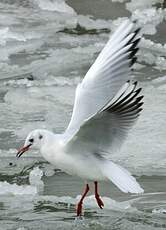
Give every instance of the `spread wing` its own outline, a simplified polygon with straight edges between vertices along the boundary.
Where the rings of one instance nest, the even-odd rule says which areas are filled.
[[[78,86],[76,90],[74,107],[70,123],[64,135],[68,141],[76,134],[85,121],[96,114],[96,116],[101,116],[98,113],[105,104],[112,99],[121,87],[130,77],[131,71],[131,67],[136,60],[135,54],[138,50],[137,45],[139,42],[140,38],[138,34],[140,29],[135,29],[135,23],[131,22],[130,20],[126,20],[118,29],[112,36],[98,57],[85,76],[82,82]],[[111,118],[113,120],[114,115],[112,115]]]
[[[67,151],[72,153],[77,152],[78,154],[81,150],[81,153],[91,153],[98,154],[98,156],[106,157],[108,158],[111,152],[115,152],[119,149],[126,137],[130,128],[131,128],[139,116],[142,109],[142,104],[143,104],[142,100],[143,96],[140,96],[141,88],[137,88],[137,82],[131,83],[133,82],[128,81],[120,90],[113,99],[108,102],[102,109],[93,116],[84,122],[84,124],[80,127],[79,131],[75,134],[74,138],[71,139],[67,145]]]

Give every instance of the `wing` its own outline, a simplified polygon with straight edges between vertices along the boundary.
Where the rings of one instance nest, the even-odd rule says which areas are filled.
[[[94,63],[85,76],[82,82],[78,86],[76,90],[74,107],[72,115],[71,120],[65,134],[66,139],[70,139],[79,129],[82,124],[90,117],[97,113],[103,106],[105,104],[113,98],[116,93],[120,88],[130,77],[131,71],[131,67],[136,60],[135,54],[138,50],[137,45],[140,39],[139,34],[139,29],[135,29],[135,23],[131,22],[130,20],[126,20],[113,35],[104,48]]]
[[[85,153],[89,153],[89,151],[100,156],[104,157],[108,157],[108,154],[116,152],[120,147],[125,139],[127,135],[129,130],[137,119],[142,109],[142,104],[143,104],[142,100],[143,96],[139,96],[141,88],[137,88],[137,82],[131,83],[133,82],[128,81],[119,91],[114,98],[110,101],[98,112],[84,123],[74,137],[68,142],[67,147],[67,151],[72,152],[79,152],[78,149],[83,149]]]

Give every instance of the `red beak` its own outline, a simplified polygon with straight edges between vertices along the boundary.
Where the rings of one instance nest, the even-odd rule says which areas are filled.
[[[21,157],[21,156],[24,152],[28,151],[30,147],[32,144],[30,144],[28,145],[23,147],[19,149],[16,155],[17,158]]]

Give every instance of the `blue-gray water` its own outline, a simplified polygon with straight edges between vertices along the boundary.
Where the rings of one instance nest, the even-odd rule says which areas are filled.
[[[66,1],[58,0],[0,0],[0,7],[0,152],[0,230],[32,230],[39,229],[43,230],[64,229],[89,229],[140,230],[166,229],[166,128],[166,121],[165,117],[166,111],[166,59],[165,26],[166,11],[163,7],[162,0],[126,1],[122,4],[118,1],[104,0],[70,0]],[[129,169],[136,177],[145,190],[145,194],[140,196],[123,194],[111,183],[101,183],[100,191],[105,203],[104,211],[98,209],[92,196],[94,188],[85,201],[85,214],[83,220],[75,220],[75,206],[83,187],[83,182],[78,178],[69,176],[45,162],[38,152],[29,152],[19,160],[15,159],[16,150],[23,142],[29,131],[40,127],[50,129],[57,133],[64,131],[70,119],[74,97],[75,88],[86,72],[109,37],[110,32],[114,30],[125,18],[131,16],[143,26],[144,38],[141,43],[141,47],[133,78],[138,80],[143,89],[145,105],[141,117],[131,132],[120,153],[112,156],[114,161]]]

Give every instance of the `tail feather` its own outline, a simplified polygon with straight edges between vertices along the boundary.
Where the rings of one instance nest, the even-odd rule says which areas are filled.
[[[120,166],[116,164],[111,161],[106,161],[108,162],[105,162],[102,168],[103,173],[105,177],[106,177],[116,185],[119,189],[125,193],[143,193],[144,191],[140,186],[136,180],[127,170]]]

